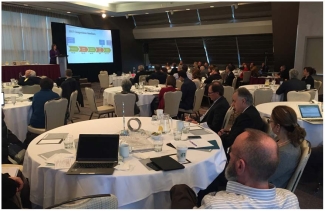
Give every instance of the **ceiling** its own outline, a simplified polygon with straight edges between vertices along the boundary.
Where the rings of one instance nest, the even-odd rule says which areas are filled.
[[[68,11],[70,15],[96,14],[100,15],[100,14],[104,13],[109,16],[117,17],[122,16],[140,15],[147,14],[162,13],[167,11],[172,12],[201,9],[215,7],[222,7],[234,5],[243,5],[249,3],[223,2],[186,2],[182,1],[174,2],[133,2],[111,1],[99,1],[83,0],[85,1],[63,2],[57,1],[48,2],[38,1],[30,2],[26,1],[22,2],[10,2],[2,1],[2,5],[21,6],[19,7],[33,8],[39,10],[46,10],[58,13],[62,13],[67,14]]]

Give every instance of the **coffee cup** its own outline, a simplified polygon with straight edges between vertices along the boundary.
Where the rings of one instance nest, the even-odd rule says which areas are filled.
[[[127,158],[129,155],[130,150],[129,149],[129,145],[124,143],[125,144],[121,144],[119,148],[120,157],[121,155],[123,158]]]
[[[307,90],[310,90],[311,86],[312,85],[308,84],[306,86]]]
[[[177,150],[177,154],[178,162],[182,163],[186,162],[186,155],[188,147],[185,145],[181,144],[176,147]]]

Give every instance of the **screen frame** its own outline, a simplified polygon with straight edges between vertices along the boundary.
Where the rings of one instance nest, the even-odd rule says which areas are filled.
[[[308,118],[309,119],[318,119],[323,118],[322,115],[321,111],[320,110],[319,105],[298,105],[298,106],[301,116],[302,119]],[[316,107],[318,110],[319,116],[317,117],[305,117],[304,118],[303,113],[301,109],[304,107]]]

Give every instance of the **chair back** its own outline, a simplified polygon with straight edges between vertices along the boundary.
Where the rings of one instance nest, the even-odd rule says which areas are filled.
[[[201,88],[201,84],[200,80],[192,80],[195,84],[197,89]]]
[[[104,89],[107,88],[109,88],[109,78],[108,74],[98,74],[99,81],[100,83],[100,87]]]
[[[158,86],[159,84],[159,80],[155,79],[151,79],[148,81],[148,85],[153,86]]]
[[[195,92],[194,100],[193,111],[194,112],[200,111],[199,110],[201,106],[202,101],[204,93],[204,88],[200,88],[202,89],[197,89]]]
[[[271,89],[256,89],[254,92],[254,105],[256,106],[260,104],[265,103],[271,102],[273,95],[273,90]]]
[[[54,87],[53,86],[52,91],[56,93],[61,97],[62,97],[62,89],[59,87]]]
[[[176,91],[174,92],[166,92],[164,95],[164,101],[165,105],[164,112],[165,113],[170,115],[170,117],[174,117],[177,116],[180,102],[181,101],[182,93],[181,91]]]
[[[241,82],[245,83],[249,83],[250,82],[251,72],[252,71],[244,71],[243,74],[243,81]]]
[[[75,111],[76,107],[76,104],[78,92],[76,89],[76,91],[72,92],[70,97],[69,108],[69,118],[71,121],[74,116]]]
[[[305,140],[300,144],[301,152],[301,157],[299,162],[297,166],[295,171],[291,177],[286,188],[288,190],[292,192],[294,192],[297,186],[301,176],[303,172],[308,160],[310,156],[311,152],[310,142],[306,140]]]
[[[318,90],[319,93],[320,91],[320,89],[322,85],[322,81],[320,81],[314,80],[314,88]]]
[[[316,95],[316,91],[318,90],[315,89],[309,89],[311,90],[302,91],[308,93],[311,95],[311,99],[309,100],[314,100]]]
[[[236,90],[237,78],[236,76],[233,80],[232,85],[232,86],[234,89],[235,90]]]
[[[226,78],[226,72],[225,71],[221,73],[220,74],[220,75],[222,79],[223,82]]]
[[[178,80],[176,80],[176,88],[181,89],[181,87],[183,83],[182,81]]]
[[[22,90],[23,94],[34,94],[40,91],[41,89],[40,85],[36,84],[35,85],[29,86],[22,86]]]
[[[303,92],[291,91],[287,93],[287,101],[292,101],[309,102],[311,99],[311,95],[307,92]]]
[[[115,113],[118,117],[122,117],[123,115],[123,101],[124,103],[124,116],[129,117],[134,116],[134,108],[136,100],[136,98],[135,94],[130,93],[126,94],[118,93],[114,95],[114,100],[115,106],[114,104],[115,109]]]
[[[95,99],[95,94],[92,88],[86,87],[85,86],[85,90],[87,98],[91,111],[97,113],[97,107]]]
[[[142,80],[145,84],[146,80],[146,77],[147,79],[148,75],[140,75],[139,78],[139,82],[142,82]]]
[[[222,128],[224,129],[228,124],[230,118],[234,111],[234,108],[233,107],[229,107],[229,108],[226,113],[223,121]]]
[[[230,106],[232,103],[232,96],[234,92],[234,88],[230,86],[224,86],[224,96],[228,102]]]
[[[44,106],[45,118],[45,127],[46,131],[59,127],[64,125],[66,114],[68,104],[68,100],[65,98],[59,98],[61,99],[57,99],[51,100],[46,102]]]
[[[100,70],[100,74],[104,74],[108,75],[108,72],[106,70],[102,70],[101,72]]]
[[[94,195],[81,197],[77,198],[58,204],[52,206],[47,208],[48,209],[117,209],[118,207],[118,201],[116,196],[112,194],[100,194],[98,195]]]

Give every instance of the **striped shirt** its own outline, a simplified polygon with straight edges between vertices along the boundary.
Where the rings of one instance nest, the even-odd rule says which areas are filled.
[[[277,188],[269,183],[270,189],[258,189],[246,186],[234,181],[229,181],[227,184],[226,191],[220,191],[215,193],[211,193],[207,195],[203,198],[202,203],[200,209],[299,209],[299,203],[297,197],[291,192],[285,189]]]

